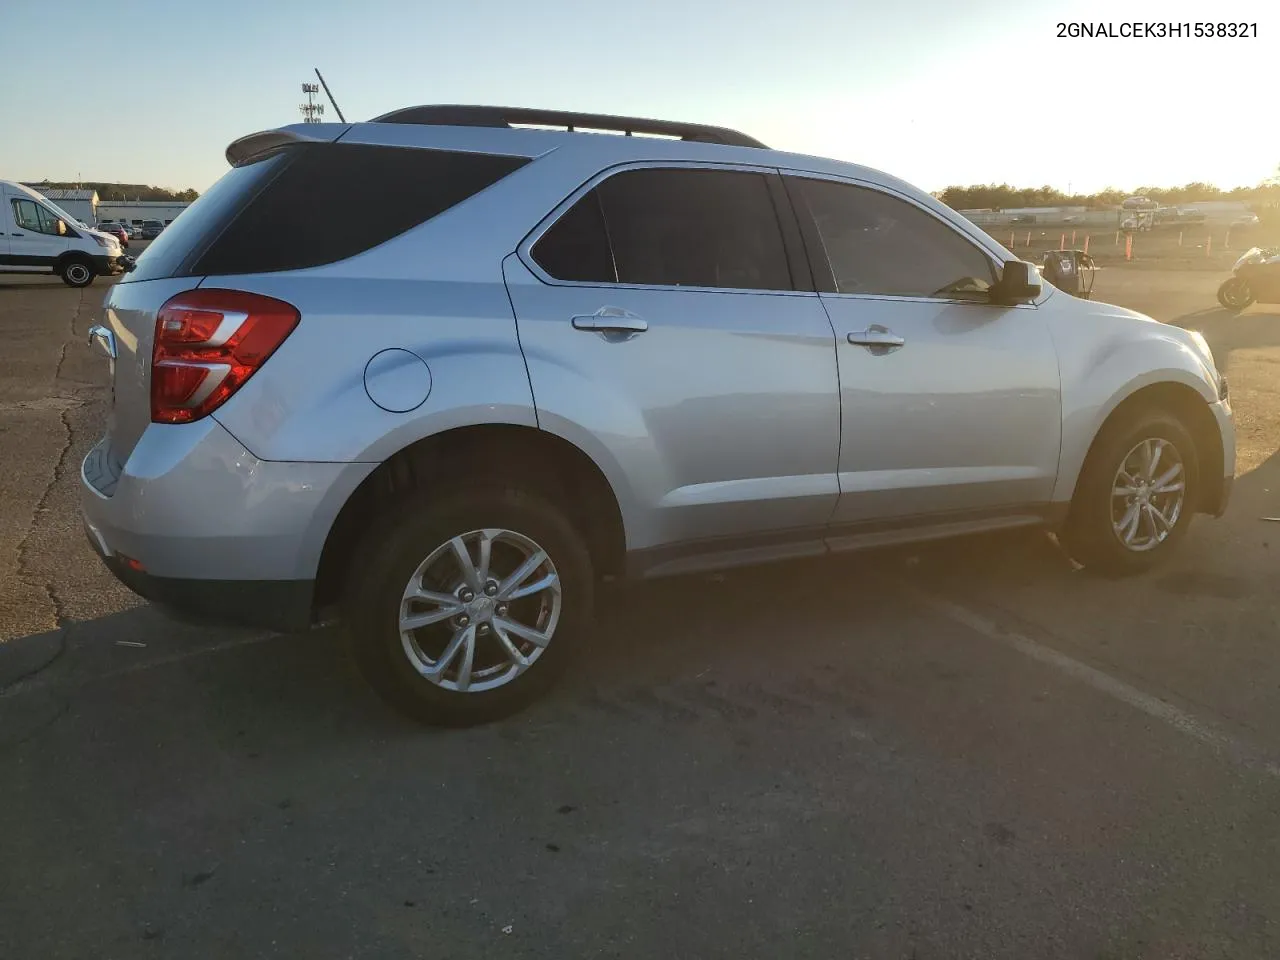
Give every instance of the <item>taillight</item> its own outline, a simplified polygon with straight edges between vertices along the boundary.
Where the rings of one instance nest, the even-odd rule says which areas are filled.
[[[223,289],[198,289],[175,295],[160,309],[156,323],[151,372],[151,420],[160,423],[185,423],[200,419],[216,409],[253,375],[288,336],[300,320],[299,312],[289,303],[257,294]]]

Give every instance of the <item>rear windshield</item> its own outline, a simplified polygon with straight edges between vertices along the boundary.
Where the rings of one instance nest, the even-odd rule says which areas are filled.
[[[436,216],[490,186],[528,162],[527,158],[483,154],[337,143],[293,145],[262,161],[233,169],[168,227],[139,259],[137,269],[126,279],[149,279],[160,276],[262,273],[313,267],[346,259],[380,244]]]

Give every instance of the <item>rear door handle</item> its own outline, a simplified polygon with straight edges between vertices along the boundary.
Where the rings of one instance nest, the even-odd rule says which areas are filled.
[[[571,323],[575,329],[593,332],[636,334],[648,331],[648,324],[644,319],[622,308],[605,307],[590,315],[573,316]]]
[[[901,347],[905,344],[905,339],[880,325],[873,325],[864,331],[852,332],[847,335],[847,339],[850,344],[871,347],[876,347],[894,349]]]

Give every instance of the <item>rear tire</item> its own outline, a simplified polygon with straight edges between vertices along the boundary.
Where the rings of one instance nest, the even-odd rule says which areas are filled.
[[[1078,481],[1062,542],[1072,557],[1091,571],[1119,577],[1143,572],[1165,561],[1174,551],[1190,525],[1199,493],[1199,466],[1194,442],[1183,424],[1170,413],[1147,409],[1103,429],[1087,459]],[[1155,458],[1154,469],[1144,469]]]
[[[412,494],[388,509],[363,538],[352,563],[343,612],[350,648],[360,672],[380,696],[400,712],[427,724],[467,727],[508,716],[547,692],[566,668],[588,630],[592,615],[594,578],[590,554],[582,538],[558,508],[538,494],[512,487],[495,487],[464,492]],[[467,569],[452,546],[459,539],[479,579],[468,587]],[[546,558],[521,580],[507,585],[540,551]],[[489,568],[484,571],[481,539],[489,539]],[[507,588],[486,598],[485,586]],[[521,596],[521,592],[545,583],[552,584]],[[432,622],[413,628],[414,618]],[[549,636],[542,644],[527,637]]]
[[[60,269],[60,275],[64,283],[73,288],[81,288],[89,286],[95,278],[95,272],[91,264],[79,258],[66,261]]]

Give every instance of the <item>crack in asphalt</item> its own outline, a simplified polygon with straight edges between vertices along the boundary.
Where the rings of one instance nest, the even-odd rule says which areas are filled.
[[[67,460],[73,445],[74,433],[68,414],[68,408],[64,407],[58,415],[65,436],[51,475],[32,512],[30,522],[16,549],[16,575],[19,580],[37,586],[45,595],[58,634],[58,648],[47,661],[6,684],[2,689],[11,690],[38,674],[42,673],[61,659],[68,649],[68,624],[65,602],[52,578],[41,578],[31,568],[30,548],[43,518],[48,515],[50,498],[65,475]],[[51,385],[50,395],[55,396],[67,354],[67,348],[75,337],[76,325],[85,306],[83,290],[68,322],[69,330],[62,344]]]

